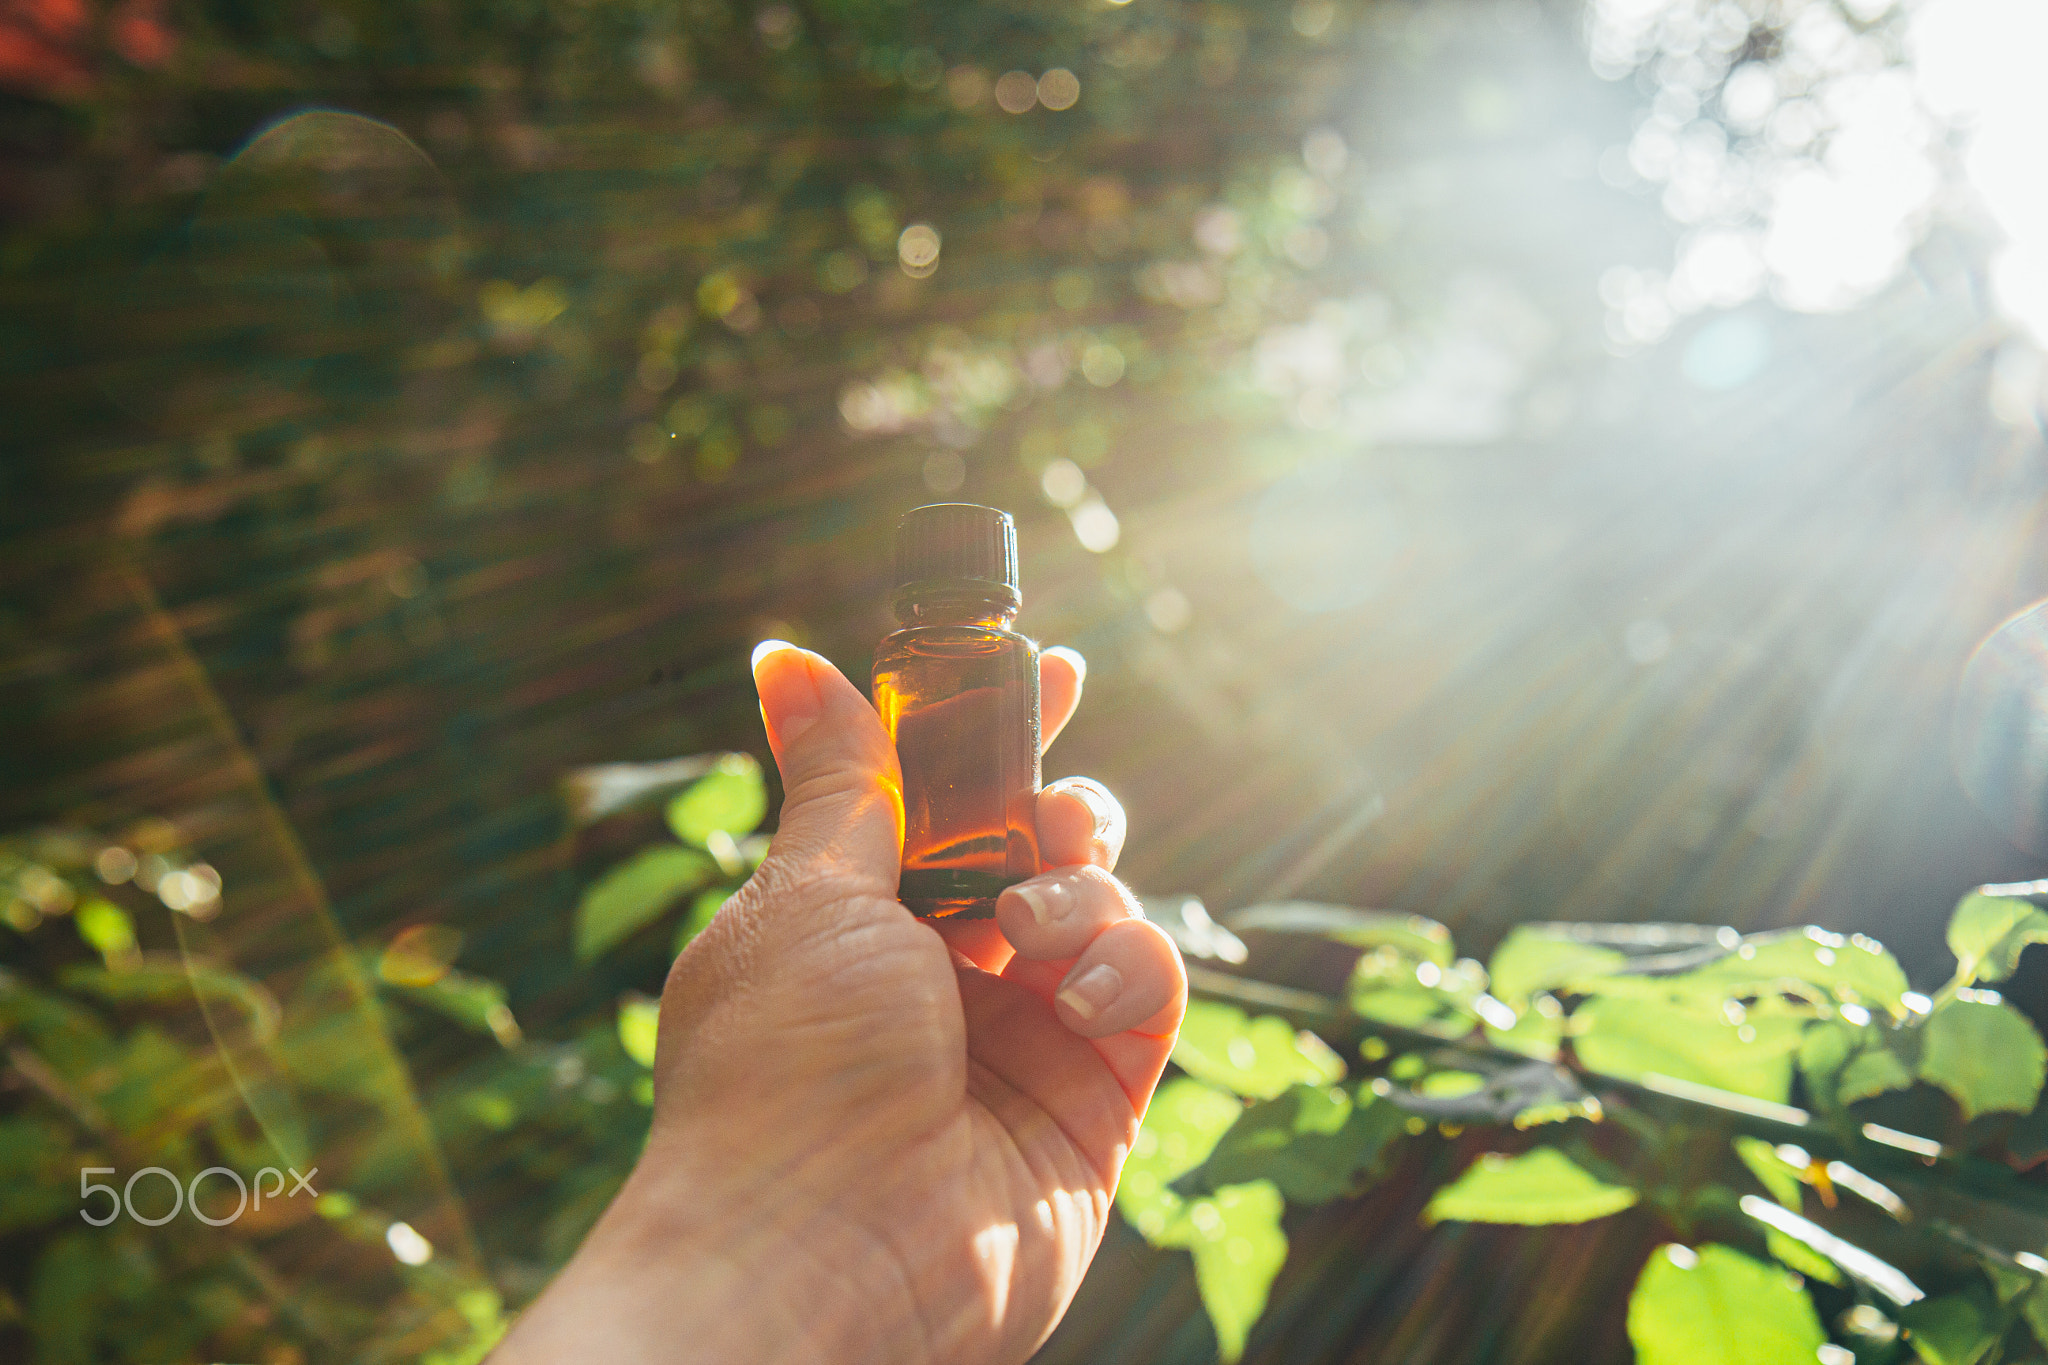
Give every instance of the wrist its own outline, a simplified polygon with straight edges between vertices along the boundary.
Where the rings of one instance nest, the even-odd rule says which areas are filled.
[[[567,1267],[523,1315],[493,1359],[493,1365],[515,1365],[585,1358],[613,1363],[758,1361],[766,1365],[847,1365],[861,1361],[918,1362],[930,1355],[899,1261],[888,1248],[827,1208],[803,1208],[770,1182],[724,1182],[708,1167],[735,1170],[735,1164],[687,1159],[683,1143],[651,1143],[636,1168]]]

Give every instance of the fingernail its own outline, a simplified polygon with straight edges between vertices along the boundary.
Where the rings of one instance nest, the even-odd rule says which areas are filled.
[[[1066,982],[1057,993],[1057,999],[1065,1004],[1084,1020],[1092,1020],[1108,1009],[1123,991],[1123,978],[1117,968],[1107,963],[1099,963]]]
[[[1052,646],[1043,650],[1045,654],[1057,656],[1067,661],[1076,673],[1077,682],[1085,683],[1087,672],[1087,663],[1084,656],[1074,649],[1064,646]]]
[[[1015,884],[1008,889],[1026,904],[1036,922],[1042,927],[1067,916],[1077,903],[1077,896],[1066,875],[1047,878],[1043,877]]]
[[[1060,790],[1070,793],[1082,802],[1091,813],[1094,832],[1098,837],[1107,833],[1116,817],[1117,804],[1106,788],[1089,778],[1076,776],[1061,779],[1055,784]]]
[[[816,721],[823,706],[804,651],[787,641],[773,639],[761,641],[752,652],[751,668],[760,698],[764,720],[772,737],[781,745],[791,742]]]

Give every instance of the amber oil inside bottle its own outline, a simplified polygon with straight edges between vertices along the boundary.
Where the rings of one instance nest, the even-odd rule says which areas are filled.
[[[921,917],[979,918],[992,916],[995,897],[1005,887],[1039,872],[1034,812],[1040,783],[1038,646],[1012,629],[1018,603],[1011,547],[1009,582],[950,579],[912,581],[898,590],[895,607],[903,628],[886,637],[876,650],[874,702],[897,748],[903,779],[905,830],[899,898]],[[1007,515],[974,507],[1002,519],[1014,548]]]

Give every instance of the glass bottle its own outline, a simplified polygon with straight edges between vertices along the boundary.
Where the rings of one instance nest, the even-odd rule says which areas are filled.
[[[1039,872],[1034,812],[1040,783],[1038,645],[1011,628],[1020,605],[1014,521],[998,509],[969,504],[938,504],[913,509],[897,528],[895,612],[902,628],[883,639],[876,652],[873,693],[878,713],[896,746],[902,771],[905,824],[900,898],[913,912],[928,918],[992,917],[995,897],[1005,887]]]

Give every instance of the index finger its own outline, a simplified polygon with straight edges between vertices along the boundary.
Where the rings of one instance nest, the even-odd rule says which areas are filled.
[[[1071,718],[1077,708],[1087,671],[1086,660],[1076,650],[1063,646],[1052,646],[1041,651],[1039,663],[1040,678],[1041,752],[1051,744]]]

